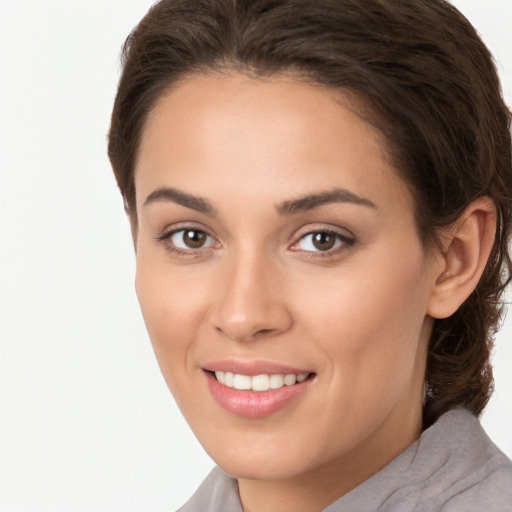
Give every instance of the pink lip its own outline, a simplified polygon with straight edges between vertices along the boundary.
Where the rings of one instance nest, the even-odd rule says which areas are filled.
[[[247,361],[232,359],[225,360],[222,360],[210,362],[202,366],[203,369],[209,371],[220,371],[236,373],[250,376],[254,376],[264,374],[293,374],[297,375],[307,373],[312,373],[312,370],[306,369],[269,361],[258,360],[252,361]]]
[[[266,391],[237,390],[221,384],[211,372],[216,371],[228,371],[252,376],[256,375],[273,373],[286,374],[292,374],[311,373],[306,370],[294,368],[290,366],[266,362],[244,362],[243,361],[219,361],[204,366],[204,372],[209,390],[216,402],[227,411],[237,416],[248,418],[259,418],[267,416],[285,408],[306,392],[313,381],[311,378],[296,384]]]

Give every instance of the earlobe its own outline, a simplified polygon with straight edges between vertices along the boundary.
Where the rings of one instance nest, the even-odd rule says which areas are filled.
[[[428,314],[434,318],[446,318],[452,315],[469,296],[476,287],[485,268],[494,242],[496,226],[496,212],[493,202],[485,196],[474,201],[469,205],[456,223],[448,228],[441,235],[443,249],[440,258],[440,269],[435,277],[435,281],[429,303]]]

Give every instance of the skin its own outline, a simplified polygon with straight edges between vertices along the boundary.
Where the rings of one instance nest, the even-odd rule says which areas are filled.
[[[138,226],[135,236],[137,259],[136,289],[144,317],[162,372],[179,406],[202,445],[223,470],[237,478],[244,511],[319,511],[377,472],[420,436],[427,341],[433,324],[428,309],[439,303],[438,286],[446,264],[442,257],[426,256],[415,226],[411,195],[386,156],[386,146],[380,134],[353,112],[349,100],[338,93],[281,76],[263,80],[233,74],[195,75],[181,82],[156,103],[144,129],[135,176]],[[288,406],[269,416],[255,419],[237,417],[220,407],[209,392],[202,367],[209,361],[227,359],[276,361],[316,373],[306,392]],[[283,204],[301,197],[341,189],[366,200],[366,204],[337,200],[305,210],[283,214]],[[211,211],[196,211],[204,202],[185,206],[169,196],[146,199],[163,186],[206,201]],[[181,231],[171,238],[157,239],[184,227],[209,234],[203,247],[186,249]],[[327,230],[337,233],[334,249],[321,252],[311,243],[311,234]]]

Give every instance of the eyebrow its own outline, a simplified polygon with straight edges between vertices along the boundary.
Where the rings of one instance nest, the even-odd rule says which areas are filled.
[[[280,216],[285,216],[307,211],[314,209],[326,204],[335,203],[350,203],[375,209],[377,209],[376,205],[368,199],[357,195],[345,189],[335,188],[335,189],[307,195],[293,200],[284,201],[277,205],[277,210]],[[144,206],[157,202],[164,201],[170,201],[183,206],[205,214],[216,215],[216,211],[208,200],[168,187],[160,187],[153,191],[144,201]]]
[[[345,189],[336,188],[329,191],[325,191],[308,195],[292,200],[284,201],[277,206],[278,213],[283,216],[290,215],[311,210],[326,204],[335,203],[350,203],[375,209],[377,209],[376,205],[368,199],[357,195]]]
[[[144,202],[144,206],[157,202],[164,201],[171,201],[175,203],[194,210],[198,212],[212,215],[216,215],[216,212],[210,202],[203,198],[194,196],[170,187],[161,187],[158,188],[148,195]]]

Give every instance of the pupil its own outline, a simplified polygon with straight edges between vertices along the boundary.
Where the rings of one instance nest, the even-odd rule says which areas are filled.
[[[318,250],[325,251],[331,249],[334,245],[335,241],[335,237],[328,233],[316,233],[313,237],[313,244]]]
[[[184,235],[184,243],[188,246],[192,248],[199,248],[203,246],[206,240],[206,233],[200,231],[188,230],[190,231],[185,231]]]

